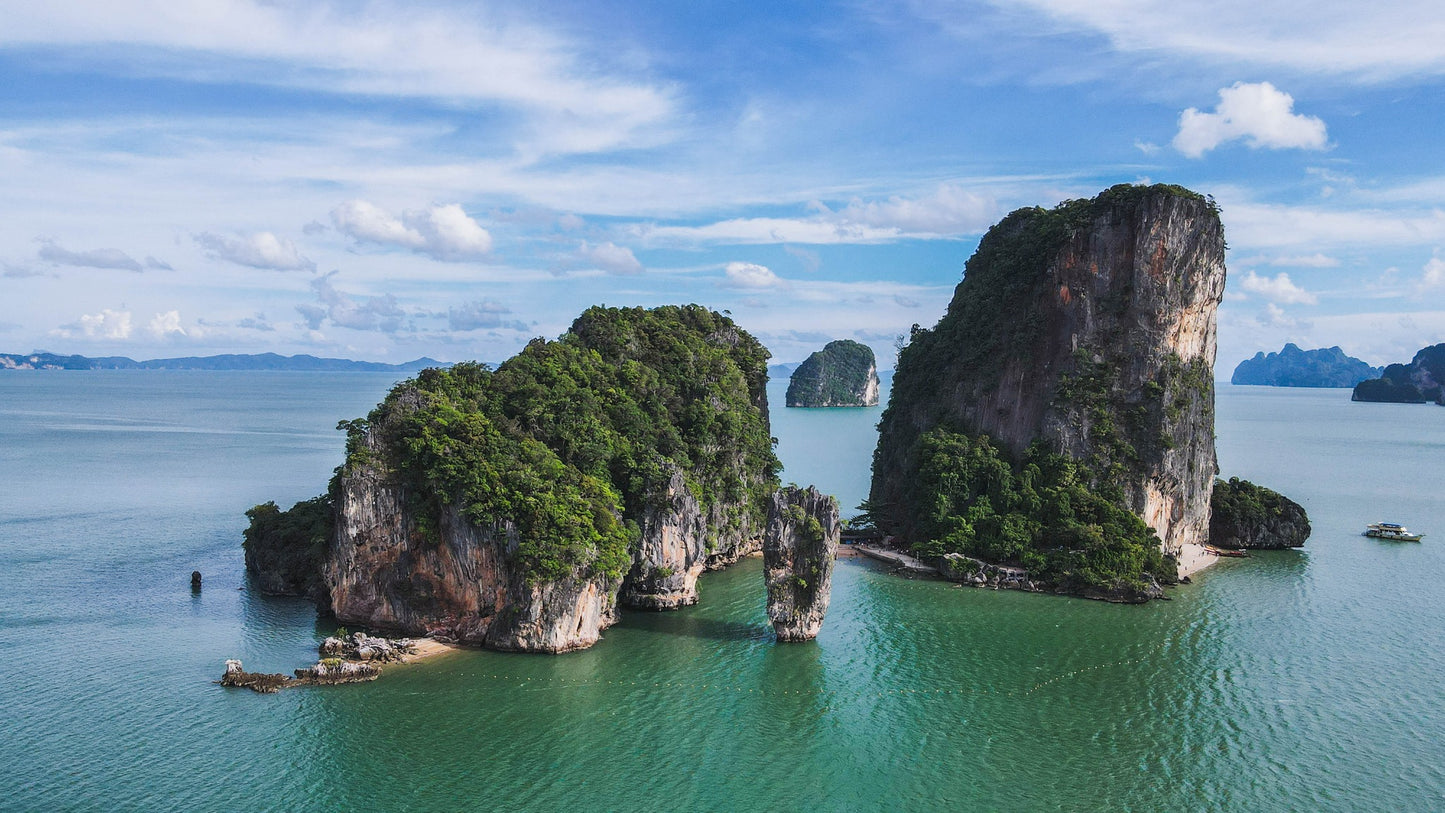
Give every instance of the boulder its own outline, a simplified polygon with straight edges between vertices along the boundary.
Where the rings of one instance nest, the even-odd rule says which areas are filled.
[[[806,489],[790,486],[776,492],[771,503],[763,543],[764,571],[767,594],[767,611],[779,641],[801,641],[816,638],[830,603],[831,579],[840,538],[839,512],[836,500],[819,492],[811,486]]]

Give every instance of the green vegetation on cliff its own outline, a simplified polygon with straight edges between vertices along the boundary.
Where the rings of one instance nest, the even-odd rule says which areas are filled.
[[[332,524],[332,500],[328,494],[297,503],[284,512],[272,500],[245,511],[250,524],[243,534],[243,546],[247,567],[259,581],[262,592],[292,595],[317,595],[322,588],[319,577],[321,565],[325,557]]]
[[[494,371],[475,363],[428,370],[396,387],[366,420],[348,422],[348,467],[379,463],[405,483],[415,519],[424,535],[435,536],[445,508],[458,505],[467,520],[483,527],[512,524],[519,542],[515,562],[533,583],[558,579],[578,570],[619,578],[629,566],[639,520],[649,500],[659,500],[673,471],[678,469],[705,509],[721,502],[732,508],[714,534],[749,520],[759,525],[780,466],[772,450],[765,408],[766,349],[727,318],[697,306],[639,309],[590,308],[558,341],[536,340]],[[381,460],[372,460],[371,447],[379,447]]]
[[[852,340],[839,340],[828,343],[822,350],[813,353],[792,373],[786,395],[786,407],[800,407],[869,406],[876,404],[877,394],[876,366],[874,352],[868,346]]]
[[[918,474],[909,491],[909,500],[919,511],[920,539],[912,545],[915,554],[929,559],[956,552],[991,562],[1025,567],[1035,580],[1051,583],[1064,591],[1145,589],[1150,576],[1167,579],[1173,575],[1161,555],[1159,538],[1141,519],[1089,485],[1078,463],[1037,443],[1030,447],[1021,461],[1013,462],[984,435],[973,437],[940,426],[923,434],[918,452]]]
[[[1228,548],[1281,548],[1302,546],[1312,530],[1303,507],[1279,493],[1246,480],[1231,477],[1228,481],[1216,479],[1211,499],[1210,542],[1215,545]]]

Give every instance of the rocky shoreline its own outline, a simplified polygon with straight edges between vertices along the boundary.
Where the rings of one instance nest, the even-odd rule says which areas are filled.
[[[377,679],[382,671],[381,664],[413,662],[454,649],[451,645],[429,638],[389,638],[369,636],[361,631],[346,637],[333,636],[325,639],[318,647],[319,659],[315,664],[294,670],[292,675],[276,673],[246,672],[240,659],[228,659],[225,663],[225,671],[218,683],[224,687],[247,688],[259,693],[275,693],[281,689],[298,686],[331,685],[365,682]]]

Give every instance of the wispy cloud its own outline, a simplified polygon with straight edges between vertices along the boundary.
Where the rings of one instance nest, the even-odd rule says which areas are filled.
[[[475,3],[442,8],[410,4],[370,4],[363,11],[342,3],[281,4],[251,0],[173,3],[145,0],[135,3],[24,4],[7,9],[0,45],[72,47],[71,57],[139,76],[165,76],[194,82],[243,80],[247,83],[370,96],[422,96],[464,105],[503,104],[525,113],[528,150],[574,152],[605,150],[653,140],[675,108],[671,89],[653,81],[599,72],[580,44]]]
[[[485,329],[504,329],[520,331],[526,331],[530,329],[526,323],[514,318],[511,310],[500,302],[490,299],[483,299],[448,308],[447,317],[449,329],[455,331],[469,331]]]
[[[72,251],[64,248],[51,241],[44,241],[38,252],[38,257],[43,260],[60,265],[141,272],[147,267],[123,251],[115,248],[104,248],[80,251]]]

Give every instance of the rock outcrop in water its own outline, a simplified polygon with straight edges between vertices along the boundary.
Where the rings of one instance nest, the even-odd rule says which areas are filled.
[[[494,371],[473,363],[427,372],[399,385],[366,420],[346,422],[349,453],[329,492],[333,523],[316,569],[320,600],[339,620],[505,650],[560,652],[591,646],[616,618],[619,603],[661,610],[697,601],[697,575],[757,549],[779,465],[772,452],[766,400],[766,349],[724,316],[692,306],[651,310],[592,308],[557,342],[536,341]],[[255,561],[285,561],[283,586],[304,587],[307,569],[300,554]],[[253,509],[269,527],[276,519],[264,506]]]
[[[1292,343],[1287,343],[1280,352],[1266,354],[1261,351],[1252,358],[1239,363],[1232,374],[1231,383],[1235,385],[1253,385],[1319,388],[1339,388],[1352,387],[1362,381],[1381,375],[1381,368],[1373,367],[1361,360],[1347,355],[1338,347],[1305,351]]]
[[[1303,506],[1278,493],[1245,480],[1231,478],[1227,481],[1216,481],[1211,500],[1210,542],[1216,547],[1234,549],[1283,549],[1303,546],[1312,529]]]
[[[1215,474],[1213,379],[1217,309],[1225,284],[1223,229],[1213,202],[1179,187],[1120,185],[1090,200],[1013,212],[984,236],[943,319],[932,330],[916,330],[900,357],[889,406],[880,425],[869,508],[881,527],[929,558],[952,552],[1024,567],[1036,578],[1071,593],[1143,596],[1152,580],[1174,581],[1174,566],[1165,559],[1208,540],[1209,502]],[[1134,516],[1113,515],[1114,505]]]
[[[852,340],[837,340],[829,343],[821,350],[814,353],[792,372],[786,396],[786,407],[857,407],[876,406],[879,401],[879,384],[874,353],[868,346]]]
[[[835,498],[822,494],[812,487],[805,489],[790,486],[779,491],[772,497],[763,544],[764,570],[767,593],[767,611],[779,641],[811,640],[818,635],[830,602],[831,580],[840,538],[839,510]]]
[[[1392,364],[1387,366],[1379,378],[1362,381],[1356,385],[1352,395],[1353,401],[1400,403],[1421,403],[1432,402],[1445,406],[1445,354],[1445,343],[1420,349],[1409,364]]]

